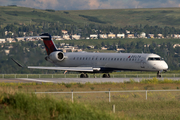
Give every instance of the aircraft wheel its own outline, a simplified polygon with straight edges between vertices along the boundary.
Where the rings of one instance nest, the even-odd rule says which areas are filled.
[[[86,75],[82,74],[81,73],[80,78],[85,78],[85,76]]]
[[[161,78],[160,71],[158,71],[157,74],[157,78]]]
[[[110,78],[110,74],[106,74],[108,75],[108,78]]]
[[[86,79],[87,77],[88,79],[88,75],[86,74],[84,74]]]
[[[82,74],[81,73],[80,78],[88,78],[88,75],[86,74]]]
[[[103,74],[103,76],[101,77],[105,78],[109,78],[111,76],[108,74]]]

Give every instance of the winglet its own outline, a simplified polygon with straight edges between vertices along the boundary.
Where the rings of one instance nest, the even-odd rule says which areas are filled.
[[[24,67],[22,65],[12,58],[11,59],[20,67]]]

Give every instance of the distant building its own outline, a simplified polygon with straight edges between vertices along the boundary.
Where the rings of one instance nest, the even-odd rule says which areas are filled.
[[[66,35],[63,35],[63,39],[68,40],[70,40],[70,36],[68,34],[64,34]]]
[[[180,44],[175,44],[174,43],[173,48],[180,47]]]
[[[14,33],[10,31],[5,31],[5,35],[7,36],[9,34],[14,35]]]
[[[125,49],[123,48],[118,48],[115,50],[120,51],[125,51]]]
[[[147,33],[143,32],[140,34],[140,38],[146,38],[146,34]]]
[[[0,43],[5,43],[6,42],[5,39],[0,39]]]
[[[10,43],[15,42],[16,42],[14,38],[6,38],[6,41]]]
[[[68,31],[64,30],[60,31],[64,34],[68,34]]]
[[[163,34],[158,34],[158,38],[164,38]]]
[[[64,39],[60,36],[53,36],[53,40],[62,40]]]
[[[127,38],[134,38],[134,34],[127,34]]]
[[[102,39],[107,39],[107,34],[99,34],[99,37]]]
[[[98,39],[98,35],[96,34],[91,34],[90,37],[92,39]]]
[[[5,31],[5,36],[7,36],[8,32],[9,31]]]
[[[130,31],[126,30],[126,33],[129,34],[130,34]]]
[[[107,50],[107,48],[105,47],[101,47],[101,50]]]
[[[92,45],[88,45],[88,48],[90,48],[94,49],[94,46]]]
[[[16,38],[18,42],[21,41],[25,41],[24,38],[20,37],[18,37]]]
[[[79,40],[81,36],[79,35],[72,35],[72,39]]]
[[[108,33],[108,38],[116,38],[116,35],[112,33],[110,33],[109,35]]]
[[[125,34],[123,33],[121,34],[117,34],[117,38],[125,38]]]
[[[5,50],[5,54],[8,55],[10,52],[10,50]]]
[[[154,38],[154,34],[148,34],[149,39],[150,38]]]
[[[174,34],[173,37],[176,38],[180,38],[180,35],[178,34]]]

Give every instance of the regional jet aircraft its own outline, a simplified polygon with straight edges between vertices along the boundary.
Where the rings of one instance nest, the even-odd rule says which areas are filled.
[[[42,38],[47,52],[47,57],[44,59],[58,67],[48,67],[32,66],[28,66],[28,68],[37,69],[57,70],[70,71],[76,71],[81,73],[80,77],[83,78],[88,78],[87,72],[88,73],[104,73],[102,77],[105,78],[109,78],[111,72],[116,71],[126,70],[133,71],[157,71],[157,77],[161,77],[160,72],[165,71],[167,71],[168,67],[167,63],[158,55],[154,54],[134,53],[100,53],[80,52],[69,52],[65,53],[57,49],[49,34],[45,33],[38,37]]]

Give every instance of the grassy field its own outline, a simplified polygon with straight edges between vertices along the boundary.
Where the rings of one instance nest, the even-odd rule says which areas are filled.
[[[44,83],[0,83],[0,119],[16,119],[20,120],[29,119],[64,119],[68,120],[73,119],[97,119],[110,120],[108,119],[137,120],[145,120],[143,119],[152,120],[166,120],[173,119],[177,120],[180,119],[180,96],[179,91],[170,92],[157,92],[149,91],[147,95],[147,101],[145,92],[133,92],[125,93],[111,92],[111,102],[108,101],[109,94],[108,92],[102,93],[74,93],[74,103],[71,103],[71,93],[67,94],[34,94],[31,92],[62,92],[81,91],[109,91],[109,89],[112,91],[140,90],[179,90],[180,86],[180,81],[173,81],[169,79],[164,79],[162,82],[155,78],[147,80],[145,80],[139,83],[135,82],[132,79],[130,82],[122,83],[88,83],[84,84],[76,83],[67,83],[69,84],[61,83],[62,84]],[[116,109],[116,113],[112,113],[112,105],[115,105]]]
[[[157,25],[162,27],[165,26],[173,26],[178,28],[180,25],[180,9],[178,8],[171,8],[149,9],[125,9],[95,10],[81,10],[65,11],[43,10],[21,7],[14,7],[10,6],[6,7],[1,6],[0,9],[0,22],[4,24],[5,25],[10,23],[33,24],[45,21],[46,22],[55,22],[67,24],[77,24],[82,25],[92,23],[103,25],[110,25],[123,27],[127,25],[133,25],[131,26],[143,24],[144,25],[148,24],[151,26]]]

